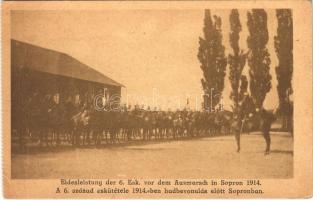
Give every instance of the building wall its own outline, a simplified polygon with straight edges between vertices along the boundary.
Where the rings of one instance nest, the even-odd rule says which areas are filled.
[[[42,98],[47,95],[50,95],[54,97],[55,101],[60,102],[64,102],[69,100],[77,104],[77,103],[84,104],[82,103],[92,104],[96,95],[104,95],[106,90],[107,96],[107,101],[114,100],[119,106],[120,102],[120,98],[116,98],[117,96],[120,97],[121,93],[121,88],[116,86],[112,86],[103,84],[76,79],[62,76],[58,76],[45,73],[41,72],[33,71],[25,69],[21,70],[16,70],[16,69],[12,71],[11,81],[12,83],[12,102],[18,103],[17,102],[18,99],[25,100],[32,97],[36,93]]]

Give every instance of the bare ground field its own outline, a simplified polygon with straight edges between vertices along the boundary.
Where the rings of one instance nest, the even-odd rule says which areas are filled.
[[[270,155],[264,155],[265,143],[263,137],[258,133],[254,133],[247,135],[242,135],[241,141],[242,145],[241,152],[237,154],[235,140],[233,136],[225,136],[206,138],[200,138],[189,140],[141,143],[128,145],[105,146],[102,148],[88,147],[84,148],[74,148],[72,147],[49,150],[27,154],[13,154],[11,158],[12,160],[12,178],[23,179],[43,179],[66,178],[179,178],[293,178],[293,140],[288,133],[272,132],[272,146]]]

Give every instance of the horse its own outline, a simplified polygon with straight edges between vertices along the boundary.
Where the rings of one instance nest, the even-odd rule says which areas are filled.
[[[80,145],[80,141],[81,135],[83,140],[82,145],[85,145],[86,139],[89,144],[90,140],[89,136],[90,132],[90,110],[86,109],[88,108],[83,108],[82,111],[79,112],[71,118],[71,122],[73,123],[74,131],[73,129],[72,144],[75,145]]]
[[[183,134],[184,129],[183,124],[183,120],[181,116],[181,114],[178,114],[174,120],[173,121],[173,130],[174,128],[173,138],[176,139],[179,137],[181,137]]]

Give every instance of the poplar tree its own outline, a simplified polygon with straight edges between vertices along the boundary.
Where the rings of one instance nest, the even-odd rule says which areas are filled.
[[[275,70],[276,70],[276,75],[278,83],[277,88],[279,98],[280,102],[280,107],[284,107],[283,105],[289,101],[289,96],[292,92],[292,87],[291,83],[293,70],[293,27],[292,14],[290,9],[276,9],[276,16],[278,21],[277,34],[274,39],[274,44],[279,63]]]
[[[267,93],[271,90],[271,76],[269,72],[270,68],[270,56],[268,50],[266,46],[269,40],[267,24],[267,14],[264,9],[254,9],[251,11],[249,11],[247,15],[248,19],[247,23],[248,27],[249,35],[247,39],[247,43],[249,50],[248,59],[250,82],[249,84],[251,96],[252,96],[255,106],[258,108],[262,107],[264,101]]]
[[[231,99],[233,100],[235,109],[237,109],[239,101],[240,101],[239,92],[239,87],[241,83],[242,86],[241,91],[243,91],[244,87],[248,87],[247,82],[247,80],[245,76],[242,77],[242,73],[244,66],[246,62],[246,54],[244,54],[242,50],[240,50],[239,44],[239,40],[240,36],[239,35],[242,29],[239,17],[239,13],[237,9],[232,9],[229,17],[230,23],[230,28],[231,30],[229,36],[230,45],[233,51],[233,53],[228,55],[228,61],[230,69],[229,78],[231,85],[232,90],[230,96]],[[239,82],[242,81],[246,81],[246,82],[242,83]]]
[[[292,111],[292,106],[290,100],[290,94],[292,94],[292,85],[291,80],[292,82],[293,64],[293,24],[292,13],[290,9],[277,9],[276,14],[278,25],[277,30],[277,34],[274,38],[274,43],[276,54],[278,58],[278,66],[275,67],[276,73],[276,77],[278,82],[277,86],[277,90],[279,98],[279,110],[283,117],[283,129],[290,129],[292,125],[291,123]]]
[[[249,92],[248,91],[248,81],[246,76],[245,75],[241,75],[240,82],[240,86],[238,96],[238,102],[242,102],[242,101],[244,98],[245,93]]]
[[[221,28],[222,22],[220,17],[214,15],[212,21],[210,10],[205,10],[204,24],[203,33],[203,37],[199,37],[199,43],[198,58],[201,64],[200,66],[203,72],[203,77],[201,81],[205,96],[205,109],[213,110],[220,100],[221,95],[224,88],[224,77],[225,79],[227,60],[225,54],[225,48],[222,43],[222,35]]]

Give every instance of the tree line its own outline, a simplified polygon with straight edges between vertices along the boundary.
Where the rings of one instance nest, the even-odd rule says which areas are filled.
[[[269,52],[267,47],[269,38],[267,23],[267,12],[263,9],[253,9],[247,12],[247,26],[249,35],[246,39],[247,45],[247,49],[242,49],[239,45],[240,33],[242,30],[242,26],[239,13],[237,9],[232,9],[229,16],[230,29],[229,36],[229,41],[232,52],[225,56],[225,47],[222,43],[222,21],[221,17],[215,15],[211,16],[210,10],[205,10],[203,33],[203,37],[199,37],[199,43],[198,58],[201,64],[200,66],[203,72],[203,77],[201,80],[203,90],[205,95],[204,104],[205,109],[212,110],[218,105],[221,99],[219,98],[224,88],[224,81],[226,74],[226,67],[229,67],[229,79],[231,87],[231,91],[230,98],[233,102],[233,111],[237,110],[239,106],[243,101],[244,95],[248,94],[256,108],[261,108],[268,92],[272,89],[270,69],[271,61]],[[278,59],[278,64],[275,68],[277,81],[278,81],[277,88],[279,100],[279,105],[278,109],[281,115],[290,116],[292,111],[292,103],[290,99],[292,92],[293,52],[293,28],[292,11],[289,9],[276,9],[277,31],[274,37],[274,44],[276,55]],[[247,62],[249,69],[249,78],[242,74],[244,68]]]

